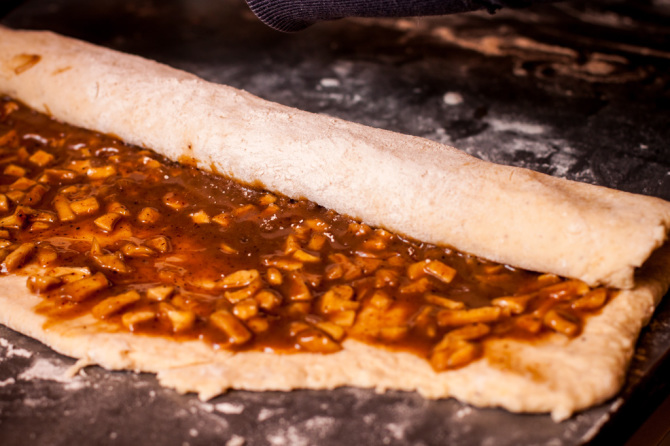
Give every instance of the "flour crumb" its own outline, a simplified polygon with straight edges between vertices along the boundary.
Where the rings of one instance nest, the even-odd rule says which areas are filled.
[[[473,411],[471,407],[467,406],[458,410],[455,414],[455,418],[461,419],[473,413]]]
[[[340,86],[340,82],[338,79],[334,78],[325,78],[321,79],[320,84],[322,87],[329,88],[339,87]]]
[[[240,414],[244,411],[245,407],[241,404],[231,403],[225,402],[227,403],[219,403],[214,406],[215,410],[222,413],[227,414]]]
[[[444,94],[443,98],[443,102],[447,105],[453,106],[455,105],[459,105],[463,103],[463,99],[462,95],[456,92],[448,92]]]
[[[24,349],[18,348],[14,348],[11,352],[11,356],[16,356],[21,357],[28,358],[32,357],[32,352],[29,351]]]
[[[237,435],[233,435],[225,444],[225,446],[242,446],[246,443],[246,439],[243,437]]]
[[[391,434],[396,440],[400,440],[404,439],[405,429],[405,427],[401,425],[394,423],[390,423],[385,426],[385,427]]]
[[[66,375],[69,367],[51,362],[47,359],[39,358],[27,369],[17,377],[22,380],[31,380],[35,379],[61,382],[65,383],[71,380]]]
[[[564,151],[558,152],[552,155],[551,160],[552,164],[554,168],[552,175],[560,177],[565,177],[572,167],[577,163],[577,159],[573,156],[566,153]]]
[[[15,384],[15,382],[16,382],[14,378],[11,377],[5,380],[1,381],[0,382],[0,387],[2,387]]]
[[[335,419],[331,417],[321,416],[314,416],[305,422],[305,426],[309,431],[317,433],[318,437],[323,437],[332,430],[335,424]]]
[[[260,423],[274,416],[283,412],[284,412],[284,409],[274,409],[262,408],[259,412],[257,419]]]
[[[198,430],[194,428],[191,428],[189,431],[189,435],[194,438],[198,436],[199,434]]]
[[[25,407],[34,408],[44,408],[49,406],[51,402],[51,400],[45,397],[41,397],[39,398],[24,398],[22,402],[22,403]]]
[[[6,348],[6,351],[3,356],[7,358],[18,357],[28,358],[32,357],[32,352],[21,348],[17,348],[13,345],[5,338],[0,338],[0,347]]]
[[[515,121],[508,121],[497,119],[491,119],[487,121],[491,126],[493,130],[498,132],[509,131],[525,134],[532,135],[539,135],[545,133],[545,127],[540,125],[521,122]]]
[[[265,436],[268,443],[274,446],[282,446],[286,445],[293,446],[310,446],[310,440],[301,434],[295,426],[291,426],[285,430],[280,430],[275,433]]]
[[[353,67],[353,63],[346,61],[338,61],[332,68],[335,73],[342,78],[349,77],[352,71]]]
[[[71,379],[66,382],[64,388],[67,390],[76,391],[88,386],[88,384],[84,381],[80,379]]]

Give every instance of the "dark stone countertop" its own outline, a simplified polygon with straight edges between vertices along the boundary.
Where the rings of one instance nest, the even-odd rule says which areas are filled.
[[[135,0],[28,0],[0,22],[9,26],[48,29],[167,63],[213,81],[233,85],[273,101],[374,126],[429,138],[455,146],[485,160],[526,167],[557,176],[670,199],[670,6],[666,0],[559,3],[493,15],[474,13],[439,18],[391,20],[357,19],[321,24],[297,34],[280,34],[259,23],[240,0]],[[327,445],[336,444],[569,445],[586,443],[621,444],[669,393],[670,305],[666,300],[643,333],[623,392],[612,400],[556,425],[547,415],[516,415],[497,409],[476,409],[453,400],[428,401],[413,393],[391,392],[381,395],[362,389],[255,393],[234,391],[207,402],[160,388],[152,375],[88,368],[71,381],[62,375],[75,361],[56,354],[43,345],[0,326],[0,444],[70,445],[75,444],[214,444]]]

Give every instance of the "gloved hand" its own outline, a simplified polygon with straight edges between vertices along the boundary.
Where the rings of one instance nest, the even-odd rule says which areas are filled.
[[[524,7],[534,3],[546,3],[555,0],[246,0],[252,11],[265,23],[275,29],[288,32],[301,30],[318,21],[332,20],[347,17],[406,17],[449,14],[482,9],[486,9],[490,12],[494,12],[502,7]]]

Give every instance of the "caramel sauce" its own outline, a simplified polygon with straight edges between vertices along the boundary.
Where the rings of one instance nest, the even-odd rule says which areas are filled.
[[[288,353],[300,351],[327,353],[339,350],[347,337],[394,350],[411,352],[428,359],[436,370],[460,367],[482,356],[482,341],[494,337],[510,337],[533,340],[555,331],[571,337],[578,335],[588,314],[598,311],[613,294],[608,290],[588,288],[584,283],[496,264],[454,250],[415,241],[379,228],[375,229],[306,200],[296,200],[239,184],[232,180],[170,161],[154,152],[127,145],[112,137],[65,125],[5,98],[0,101],[0,258],[3,272],[29,274],[28,286],[44,298],[38,309],[52,324],[89,314],[131,332],[179,339],[204,339],[218,348]],[[104,281],[96,292],[71,291],[94,276]],[[65,267],[88,268],[80,275],[63,273]]]

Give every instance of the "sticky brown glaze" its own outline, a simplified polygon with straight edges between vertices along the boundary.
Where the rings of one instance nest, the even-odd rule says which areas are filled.
[[[350,337],[393,350],[409,351],[426,358],[437,371],[463,366],[482,356],[482,341],[491,337],[512,337],[533,340],[553,331],[572,338],[579,333],[588,314],[599,310],[614,293],[604,288],[591,289],[584,283],[488,262],[448,248],[418,242],[348,218],[306,200],[294,200],[165,159],[149,150],[128,146],[115,138],[61,124],[6,97],[0,103],[0,257],[3,273],[27,274],[27,288],[45,298],[38,309],[52,323],[88,314],[133,332],[184,339],[200,338],[224,349],[328,353],[340,350],[343,339]]]

